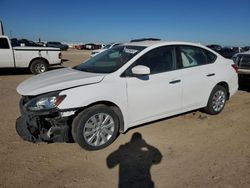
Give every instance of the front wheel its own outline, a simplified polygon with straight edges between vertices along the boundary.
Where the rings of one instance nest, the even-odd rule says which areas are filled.
[[[227,93],[225,88],[219,85],[215,86],[210,95],[207,105],[203,110],[209,114],[213,115],[218,114],[222,111],[225,105],[227,98]]]
[[[101,149],[111,144],[116,138],[118,134],[119,126],[118,116],[116,114],[110,107],[103,105],[97,105],[86,109],[77,115],[77,117],[73,120],[72,127],[72,135],[75,141],[83,148],[89,150],[96,150]]]

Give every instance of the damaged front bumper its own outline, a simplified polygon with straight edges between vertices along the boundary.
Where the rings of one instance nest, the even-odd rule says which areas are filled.
[[[36,112],[31,112],[26,110],[25,105],[30,99],[27,97],[22,97],[19,104],[20,108],[21,115],[16,121],[16,130],[20,137],[27,141],[36,142],[44,141],[47,142],[68,142],[72,140],[71,131],[71,125],[76,109],[72,110],[64,110],[62,111],[58,109],[53,109],[48,111]]]

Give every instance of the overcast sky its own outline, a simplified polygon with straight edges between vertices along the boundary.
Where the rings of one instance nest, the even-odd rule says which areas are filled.
[[[132,39],[146,37],[155,37],[168,40],[198,42],[205,44],[216,43],[224,45],[250,45],[250,0],[205,0],[196,0],[182,1],[174,0],[170,1],[166,0],[146,0],[142,1],[130,0],[121,1],[117,0],[91,0],[87,1],[81,0],[60,0],[0,0],[0,19],[4,23],[5,34],[11,37],[22,38],[27,38],[31,40],[38,40],[39,36],[43,41],[80,42],[120,42],[127,41]]]

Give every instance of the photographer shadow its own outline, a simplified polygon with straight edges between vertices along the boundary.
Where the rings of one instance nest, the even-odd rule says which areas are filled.
[[[111,153],[107,158],[107,164],[108,168],[112,168],[119,164],[119,188],[140,188],[138,187],[147,188],[154,188],[154,183],[151,178],[150,169],[152,165],[158,164],[161,162],[162,156],[161,152],[156,148],[146,143],[146,142],[142,137],[141,133],[134,133],[130,141],[130,142],[120,146],[117,150]]]

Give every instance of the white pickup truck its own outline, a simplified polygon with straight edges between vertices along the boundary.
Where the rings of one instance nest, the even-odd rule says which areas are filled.
[[[49,66],[58,65],[62,63],[61,58],[61,52],[59,48],[39,47],[26,47],[20,46],[16,47],[12,47],[11,43],[8,37],[6,36],[0,35],[0,68],[29,68],[32,73],[35,74],[43,73],[43,72],[47,71]]]

